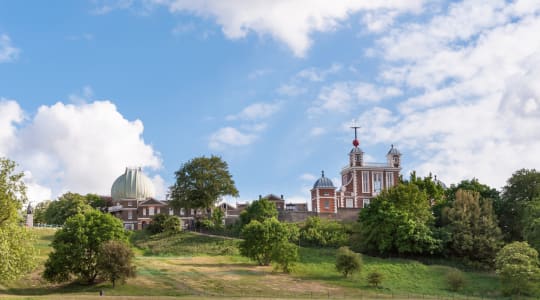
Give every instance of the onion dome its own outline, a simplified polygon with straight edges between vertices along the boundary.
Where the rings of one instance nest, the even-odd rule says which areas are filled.
[[[150,179],[146,176],[142,172],[141,168],[126,168],[125,173],[117,178],[114,182],[111,189],[111,195],[113,200],[126,199],[132,199],[143,200],[154,197],[155,193],[154,185]]]
[[[389,150],[387,155],[401,155],[401,154],[397,148],[396,149],[392,143],[390,150]]]
[[[324,171],[322,171],[322,177],[317,180],[314,185],[313,188],[335,188],[331,180],[330,179],[325,177],[324,175]]]

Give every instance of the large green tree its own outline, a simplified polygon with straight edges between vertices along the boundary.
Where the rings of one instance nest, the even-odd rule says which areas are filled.
[[[522,169],[515,172],[508,180],[506,185],[503,189],[500,206],[499,204],[497,212],[501,229],[507,241],[520,241],[524,239],[524,228],[526,224],[525,214],[531,203],[537,201],[540,197],[540,173],[533,169]]]
[[[84,283],[93,283],[99,273],[98,262],[98,255],[101,244],[110,240],[114,240],[127,241],[127,236],[123,228],[121,221],[109,214],[102,213],[96,210],[91,210],[83,214],[77,214],[67,219],[62,228],[56,232],[54,239],[52,243],[53,250],[49,255],[48,259],[45,264],[45,270],[42,276],[47,280],[53,282],[62,282],[69,281],[74,276]]]
[[[227,163],[217,156],[212,156],[208,158],[203,156],[195,158],[182,165],[180,169],[175,172],[176,180],[175,184],[170,187],[171,205],[176,208],[212,208],[221,197],[226,195],[235,196],[239,195],[231,175],[229,172]]]
[[[499,229],[492,205],[492,200],[481,198],[478,192],[458,189],[456,193],[450,207],[444,210],[445,228],[449,233],[448,249],[451,255],[464,259],[468,262],[484,267],[488,267],[493,264],[493,260],[503,243],[501,231]]]
[[[525,240],[533,247],[540,252],[540,197],[537,197],[527,205],[524,215],[524,222],[523,235]]]
[[[45,216],[48,207],[52,201],[50,200],[47,200],[40,202],[34,207],[33,212],[33,220],[34,224],[42,223],[41,224],[47,223]]]
[[[56,200],[51,202],[48,206],[46,210],[44,215],[46,223],[50,224],[54,224],[61,225],[70,217],[80,213],[84,213],[87,211],[92,210],[92,208],[88,203],[86,196],[81,195],[76,193],[67,192],[61,196]]]
[[[415,184],[407,183],[398,185],[390,189],[384,191],[372,200],[369,206],[361,210],[359,216],[358,245],[361,251],[380,255],[433,253],[439,249],[440,241],[434,238],[430,225],[434,222],[426,192],[420,190]]]
[[[6,158],[0,158],[0,255],[1,259],[0,268],[0,281],[3,281],[16,279],[33,269],[36,262],[35,258],[36,252],[34,245],[34,238],[26,228],[22,227],[18,224],[20,220],[18,212],[26,200],[26,188],[22,179],[24,174],[15,172],[16,163]]]
[[[256,220],[260,222],[273,217],[277,218],[278,212],[274,203],[263,197],[262,199],[251,202],[244,211],[241,212],[240,216],[240,220],[243,225],[249,224],[252,220]]]
[[[254,220],[245,226],[242,231],[242,236],[244,240],[240,243],[240,251],[242,255],[254,260],[260,265],[269,265],[272,261],[276,262],[282,267],[284,271],[289,271],[291,264],[298,259],[298,247],[289,241],[296,240],[298,231],[290,230],[288,226],[279,222],[276,218],[272,217],[261,222]]]

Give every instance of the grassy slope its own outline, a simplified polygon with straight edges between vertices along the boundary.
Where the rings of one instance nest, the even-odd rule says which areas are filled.
[[[389,259],[381,259],[364,256],[364,268],[361,274],[345,280],[334,270],[335,249],[323,249],[301,248],[300,254],[301,260],[291,275],[272,272],[272,267],[259,267],[239,256],[236,247],[237,241],[189,234],[149,236],[139,232],[132,237],[136,246],[138,276],[113,290],[107,282],[92,286],[70,285],[54,285],[44,282],[40,277],[43,267],[39,267],[34,273],[16,282],[6,284],[0,289],[0,293],[11,295],[48,295],[53,298],[60,293],[84,297],[97,294],[100,289],[105,289],[107,295],[135,295],[158,296],[212,295],[282,297],[312,297],[325,297],[358,298],[381,293],[406,298],[412,294],[418,297],[424,295],[449,297],[469,295],[486,296],[497,296],[497,279],[491,274],[468,272],[466,276],[468,280],[467,286],[461,294],[453,294],[446,289],[445,277],[448,267],[435,265],[428,266],[411,260]],[[37,246],[40,250],[41,265],[45,262],[54,230],[35,230],[38,237]],[[365,285],[367,273],[375,270],[380,272],[384,275],[383,288],[376,290]]]

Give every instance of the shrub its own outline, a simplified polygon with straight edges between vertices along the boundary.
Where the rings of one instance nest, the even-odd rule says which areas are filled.
[[[360,272],[362,265],[362,260],[361,255],[352,251],[347,247],[342,247],[338,249],[336,260],[336,269],[346,277],[351,274],[355,272]]]
[[[496,272],[500,277],[504,295],[532,295],[540,284],[540,264],[537,251],[531,247],[527,242],[514,242],[502,248],[497,255],[495,260]]]
[[[378,288],[381,283],[382,283],[383,279],[383,275],[381,273],[374,271],[376,272],[372,272],[368,275],[367,280],[369,284],[370,285],[376,288]]]
[[[460,290],[465,284],[466,283],[464,275],[460,270],[453,268],[446,275],[446,281],[450,290],[455,291],[453,292]]]
[[[165,232],[165,231],[170,232],[177,232],[181,231],[181,221],[178,217],[162,214],[157,214],[152,218],[152,222],[148,225],[147,229],[150,233],[155,234]]]
[[[317,217],[309,217],[300,230],[300,240],[303,245],[323,247],[339,247],[347,244],[349,237],[344,226],[338,222],[330,220],[324,220]]]

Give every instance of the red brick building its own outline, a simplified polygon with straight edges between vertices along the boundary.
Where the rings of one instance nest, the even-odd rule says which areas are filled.
[[[336,189],[331,180],[325,176],[323,170],[321,178],[318,179],[311,190],[312,210],[318,213],[337,213],[341,209],[360,209],[369,204],[371,199],[379,194],[383,189],[391,187],[397,184],[401,167],[401,153],[392,145],[386,156],[387,160],[386,163],[373,163],[364,161],[364,153],[359,147],[359,142],[356,136],[356,126],[355,129],[355,138],[353,141],[353,147],[349,154],[349,164],[341,170],[341,185],[339,189]]]

